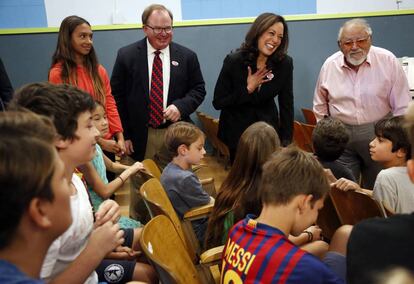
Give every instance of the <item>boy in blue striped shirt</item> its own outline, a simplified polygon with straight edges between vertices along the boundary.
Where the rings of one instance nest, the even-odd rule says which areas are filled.
[[[263,175],[259,192],[263,204],[263,208],[259,216],[248,215],[245,219],[236,224],[231,230],[223,252],[222,277],[222,283],[344,283],[346,264],[345,258],[347,238],[351,230],[351,226],[341,227],[332,238],[330,249],[323,262],[291,243],[287,238],[289,234],[298,235],[311,225],[315,223],[318,216],[318,212],[323,206],[324,198],[329,190],[329,185],[322,168],[316,159],[309,154],[295,148],[287,148],[275,154],[263,167]]]

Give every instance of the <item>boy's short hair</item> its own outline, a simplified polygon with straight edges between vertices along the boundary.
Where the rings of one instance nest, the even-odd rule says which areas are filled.
[[[5,247],[13,240],[17,228],[23,215],[33,198],[40,198],[52,201],[54,197],[51,187],[51,181],[55,168],[56,151],[53,145],[56,133],[52,123],[48,118],[41,117],[31,112],[8,112],[0,113],[0,210],[0,249]]]
[[[313,195],[312,204],[326,195],[330,188],[326,176],[322,167],[318,161],[309,153],[303,151],[294,146],[283,149],[274,153],[270,159],[264,164],[261,183],[259,190],[260,197],[263,204],[267,204],[282,205],[287,204],[296,196],[302,194],[309,195]]]
[[[317,123],[312,135],[312,141],[314,149],[315,154],[320,160],[329,162],[337,160],[341,156],[344,151],[347,144],[349,140],[349,134],[345,126],[342,122],[337,119],[330,117],[325,117]]]
[[[177,151],[179,146],[184,144],[188,147],[198,139],[201,137],[204,137],[204,133],[195,125],[187,122],[177,122],[169,126],[166,132],[165,137],[165,144],[169,152],[175,155],[179,155]]]
[[[406,152],[406,159],[408,160],[411,155],[411,146],[406,132],[403,126],[404,119],[403,115],[390,118],[385,118],[378,121],[375,125],[375,135],[378,137],[382,137],[387,139],[392,142],[392,147],[391,151],[394,152],[398,151],[400,148]]]
[[[65,84],[57,85],[44,82],[40,83],[34,83],[26,85],[17,91],[8,108],[18,110],[24,108],[28,109],[38,114],[44,115],[51,118],[59,135],[60,135],[63,140],[77,138],[75,134],[78,127],[77,122],[79,115],[87,111],[93,111],[94,107],[94,101],[91,95],[76,88],[76,87]]]

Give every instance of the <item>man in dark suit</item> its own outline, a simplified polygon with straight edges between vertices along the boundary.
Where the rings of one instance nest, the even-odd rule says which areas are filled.
[[[171,12],[164,6],[156,4],[146,8],[142,15],[143,30],[147,37],[119,50],[111,78],[112,93],[116,100],[124,129],[127,151],[136,161],[145,158],[151,158],[159,151],[163,141],[163,135],[167,126],[179,120],[190,120],[189,115],[193,113],[202,102],[205,96],[205,85],[196,54],[192,51],[172,41],[173,31],[172,27],[173,17]],[[153,125],[150,120],[151,114],[151,98],[152,70],[156,51],[160,51],[159,57],[162,61],[163,95],[163,119],[160,125]]]
[[[0,57],[0,111],[5,110],[5,108],[7,104],[12,98],[14,90],[11,84],[5,68],[1,59]]]
[[[206,94],[204,82],[196,54],[192,51],[172,41],[173,31],[172,27],[173,15],[164,5],[153,4],[146,8],[142,15],[143,30],[146,38],[124,47],[119,50],[112,74],[111,81],[112,93],[117,103],[124,130],[126,153],[139,162],[145,158],[155,159],[162,168],[171,158],[164,144],[164,135],[167,127],[171,124],[180,120],[191,121],[190,116],[202,102]],[[137,178],[133,180],[133,185],[130,189],[130,216],[144,223],[149,219],[146,208],[136,191],[143,182]]]

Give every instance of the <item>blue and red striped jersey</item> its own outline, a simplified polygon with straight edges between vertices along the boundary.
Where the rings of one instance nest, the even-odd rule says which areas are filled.
[[[291,243],[279,229],[260,223],[254,220],[252,215],[248,215],[245,219],[237,223],[231,230],[224,249],[222,257],[222,264],[221,283],[317,283],[344,283],[344,281],[336,275],[323,263],[320,260]]]

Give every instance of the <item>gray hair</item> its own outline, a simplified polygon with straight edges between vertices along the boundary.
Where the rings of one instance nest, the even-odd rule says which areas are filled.
[[[336,40],[340,41],[342,35],[343,29],[348,27],[351,26],[362,26],[365,30],[369,36],[372,36],[372,30],[370,26],[366,20],[361,18],[355,18],[357,19],[352,19],[345,22],[340,29],[338,33],[338,39]]]

